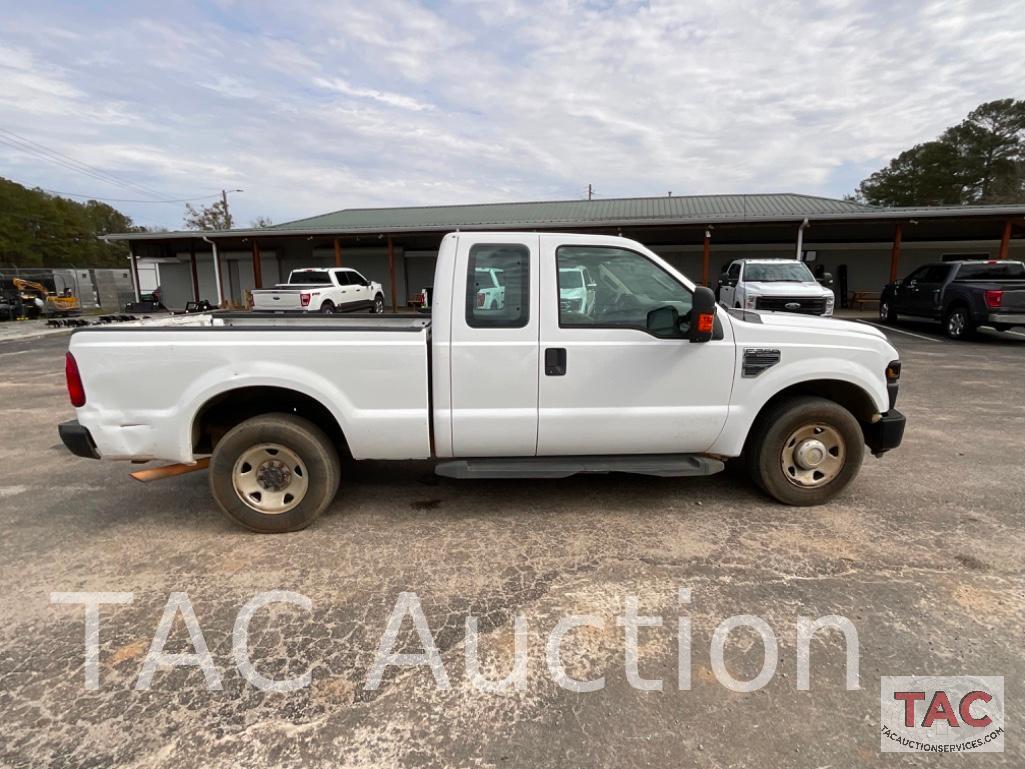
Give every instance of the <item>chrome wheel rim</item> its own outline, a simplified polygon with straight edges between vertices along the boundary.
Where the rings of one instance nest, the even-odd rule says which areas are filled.
[[[240,455],[234,466],[232,474],[233,486],[240,499],[249,507],[263,514],[276,515],[290,511],[303,501],[309,486],[309,475],[304,462],[294,451],[280,444],[266,443],[250,447]]]
[[[374,306],[375,313],[379,314],[383,313],[384,309],[384,303],[382,298],[376,298]]]
[[[817,422],[803,425],[792,432],[783,445],[781,456],[781,466],[784,474],[790,483],[801,488],[816,488],[828,484],[838,476],[845,464],[846,448],[844,439],[833,426]]]
[[[883,302],[880,306],[880,316],[881,320],[887,320],[889,315],[888,308],[888,303]]]
[[[953,336],[959,336],[963,333],[965,326],[965,318],[962,312],[956,311],[949,317],[948,325],[950,332]]]

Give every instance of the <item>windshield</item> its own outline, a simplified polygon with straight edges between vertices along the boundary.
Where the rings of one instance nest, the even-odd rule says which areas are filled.
[[[583,287],[583,280],[581,271],[577,270],[560,270],[559,273],[560,288],[574,289]]]
[[[956,278],[958,280],[991,280],[1014,279],[1025,279],[1025,265],[1021,262],[1007,262],[998,264],[992,263],[962,265]]]
[[[746,265],[744,273],[744,281],[749,282],[814,282],[815,280],[811,272],[804,263],[795,261],[783,261],[778,263],[750,263]]]
[[[319,270],[305,270],[303,271],[294,271],[290,274],[289,281],[290,284],[331,284],[331,280],[328,272]]]

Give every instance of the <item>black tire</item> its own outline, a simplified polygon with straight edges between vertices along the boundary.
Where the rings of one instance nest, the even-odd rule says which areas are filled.
[[[220,509],[233,521],[250,530],[262,533],[279,533],[297,531],[310,525],[333,500],[340,484],[341,468],[339,455],[333,443],[321,429],[308,420],[291,414],[273,413],[251,418],[232,428],[215,446],[209,468],[210,490]],[[298,503],[283,512],[271,513],[261,511],[245,500],[241,491],[236,490],[236,466],[247,454],[269,443],[294,453],[306,472],[306,489]],[[296,472],[294,476],[301,477],[303,473]],[[258,468],[247,472],[258,472]]]
[[[891,324],[896,323],[898,319],[897,313],[893,310],[890,297],[885,297],[880,300],[879,311],[879,318],[882,323]]]
[[[324,314],[331,314],[335,313],[335,307],[334,303],[329,300],[325,300],[322,304],[320,308],[320,312]]]
[[[844,489],[858,473],[864,456],[864,436],[859,423],[847,409],[833,401],[813,396],[798,396],[780,400],[760,415],[752,431],[747,453],[748,470],[753,481],[768,494],[784,504],[795,506],[810,506],[823,504]],[[814,479],[815,469],[791,467],[789,473],[784,467],[785,451],[789,450],[792,460],[794,453],[793,436],[803,429],[813,431],[824,427],[823,435],[832,435],[842,442],[837,455],[839,466],[832,478],[823,473],[823,480]],[[804,485],[800,479],[800,474],[807,474],[808,483],[822,485]],[[810,439],[819,440],[814,433]]]
[[[976,327],[969,308],[964,305],[954,305],[945,315],[943,321],[944,332],[948,338],[955,340],[962,341],[970,339],[975,335]]]
[[[375,297],[373,301],[372,309],[371,311],[376,314],[384,314],[384,298],[382,294],[378,293]]]
[[[715,300],[718,304],[721,300],[721,287],[717,287],[715,290]]]

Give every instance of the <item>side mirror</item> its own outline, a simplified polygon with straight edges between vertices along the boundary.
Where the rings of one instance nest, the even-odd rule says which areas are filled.
[[[730,285],[730,276],[726,273],[724,273],[719,276],[718,283],[719,286]]]
[[[704,286],[700,286],[695,288],[691,315],[693,319],[689,331],[689,341],[697,343],[711,341],[714,331],[715,307],[716,303],[715,296],[712,290]]]
[[[827,272],[818,277],[817,280],[821,285],[826,286],[831,286],[833,283],[833,276]]]
[[[646,327],[648,332],[658,338],[677,338],[681,336],[679,325],[679,314],[675,307],[669,306],[664,306],[649,311],[646,320]]]

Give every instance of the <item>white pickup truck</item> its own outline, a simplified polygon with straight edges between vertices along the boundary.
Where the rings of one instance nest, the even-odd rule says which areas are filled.
[[[252,291],[253,309],[257,311],[334,313],[367,310],[382,314],[385,305],[382,284],[368,280],[358,271],[348,268],[305,268],[291,271],[287,284],[279,284],[271,289],[256,289]]]
[[[727,306],[745,309],[791,312],[809,315],[832,316],[834,310],[835,296],[832,290],[820,284],[805,263],[794,259],[769,258],[765,259],[739,259],[732,262],[720,277],[717,289],[717,299]],[[827,272],[822,280],[832,280]]]
[[[79,456],[127,460],[162,460],[196,466],[208,461],[210,488],[219,506],[236,522],[260,532],[292,531],[308,525],[336,497],[342,458],[387,460],[435,458],[437,474],[452,477],[561,477],[580,472],[630,472],[669,476],[708,475],[723,469],[725,459],[745,456],[755,483],[778,500],[793,505],[821,504],[848,485],[860,467],[866,445],[876,456],[901,444],[905,419],[894,407],[900,373],[897,351],[870,325],[787,314],[728,310],[642,244],[614,236],[493,232],[449,234],[438,253],[432,317],[325,317],[216,313],[140,324],[80,329],[72,334],[67,361],[68,388],[78,419],[59,426],[66,447]],[[586,274],[589,296],[584,302],[559,294],[562,271]],[[496,277],[504,286],[502,301],[481,303],[477,294]]]

